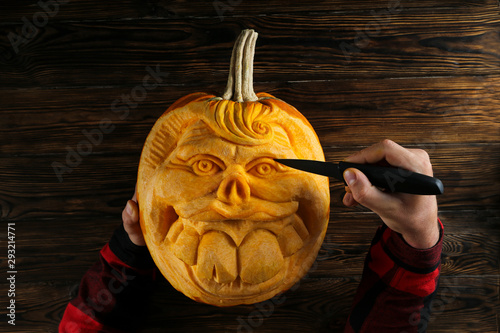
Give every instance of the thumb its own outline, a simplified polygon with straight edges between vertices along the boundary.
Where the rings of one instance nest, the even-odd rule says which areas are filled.
[[[125,208],[122,213],[123,225],[125,230],[129,236],[130,240],[136,245],[140,246],[144,246],[145,244],[144,238],[141,229],[139,221],[139,213],[137,204],[134,200],[129,200]]]
[[[352,197],[355,201],[376,213],[379,208],[387,205],[392,199],[390,196],[376,188],[360,170],[352,168],[345,170],[343,176],[351,192]]]

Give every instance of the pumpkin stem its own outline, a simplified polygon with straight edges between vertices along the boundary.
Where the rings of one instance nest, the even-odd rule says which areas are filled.
[[[258,98],[253,89],[253,62],[255,50],[255,46],[258,33],[251,29],[247,29],[242,31],[235,43],[232,53],[229,76],[226,88],[222,96],[223,99],[236,101],[237,102],[257,101]]]

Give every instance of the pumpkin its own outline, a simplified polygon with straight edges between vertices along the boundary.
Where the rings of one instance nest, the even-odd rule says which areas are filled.
[[[137,189],[141,226],[147,246],[159,270],[175,288],[194,300],[217,306],[230,306],[264,301],[290,288],[309,270],[317,255],[327,228],[330,202],[328,178],[295,170],[276,163],[273,158],[294,158],[324,160],[324,155],[316,133],[305,117],[292,106],[266,93],[255,94],[253,88],[253,60],[257,33],[252,30],[244,30],[238,38],[233,50],[227,87],[221,98],[207,93],[193,93],[177,100],[155,123],[145,142],[139,164]]]

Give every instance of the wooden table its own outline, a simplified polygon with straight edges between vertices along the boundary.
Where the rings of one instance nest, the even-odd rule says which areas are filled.
[[[142,145],[155,120],[178,98],[195,91],[222,92],[225,86],[232,45],[241,29],[252,28],[259,32],[255,61],[255,90],[269,92],[300,109],[317,131],[328,160],[335,161],[387,137],[409,148],[427,149],[437,177],[444,181],[445,194],[439,197],[440,215],[446,229],[440,290],[435,302],[429,332],[499,332],[500,171],[500,21],[498,0],[344,1],[303,1],[299,2],[247,0],[183,1],[107,1],[75,0],[43,8],[33,0],[18,0],[0,5],[0,195],[2,279],[1,284],[1,332],[55,332],[65,308],[86,269],[97,259],[98,252],[121,222],[121,211],[133,192]],[[268,312],[253,305],[221,308],[198,304],[175,291],[163,280],[159,281],[145,326],[144,332],[339,332],[344,324],[361,273],[364,256],[380,219],[366,209],[342,207],[343,185],[331,181],[331,222],[315,268],[292,290],[286,293],[286,301]],[[4,312],[8,303],[7,258],[8,222],[15,228],[15,277],[16,327],[9,326]],[[163,71],[160,84],[144,93],[139,87],[149,70]],[[125,109],[123,99],[132,97]]]

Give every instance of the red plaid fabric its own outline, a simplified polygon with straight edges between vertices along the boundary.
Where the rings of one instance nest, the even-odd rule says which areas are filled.
[[[362,332],[415,333],[425,332],[429,318],[431,302],[435,295],[438,286],[443,236],[443,228],[440,221],[441,235],[438,243],[433,248],[422,250],[413,248],[405,242],[401,235],[382,225],[377,231],[366,259],[362,278],[356,294],[344,333]],[[111,240],[100,252],[100,260],[86,272],[80,284],[78,296],[69,303],[59,327],[59,333],[122,332],[134,331],[140,327],[141,315],[146,308],[144,306],[156,275],[156,268],[146,248],[134,246],[122,227],[116,231]]]
[[[438,285],[441,265],[441,256],[443,237],[443,227],[440,220],[441,235],[437,244],[432,248],[423,250],[413,248],[405,242],[402,236],[383,225],[378,229],[366,258],[362,279],[358,288],[344,333],[374,332],[415,333],[425,332],[429,319],[431,303],[436,293]]]
[[[122,332],[129,332],[138,329],[144,316],[148,295],[152,289],[156,273],[156,268],[146,248],[137,246],[131,242],[122,226],[114,234],[111,240],[100,252],[100,259],[86,273],[80,283],[78,294],[68,305],[59,326],[59,333]]]

